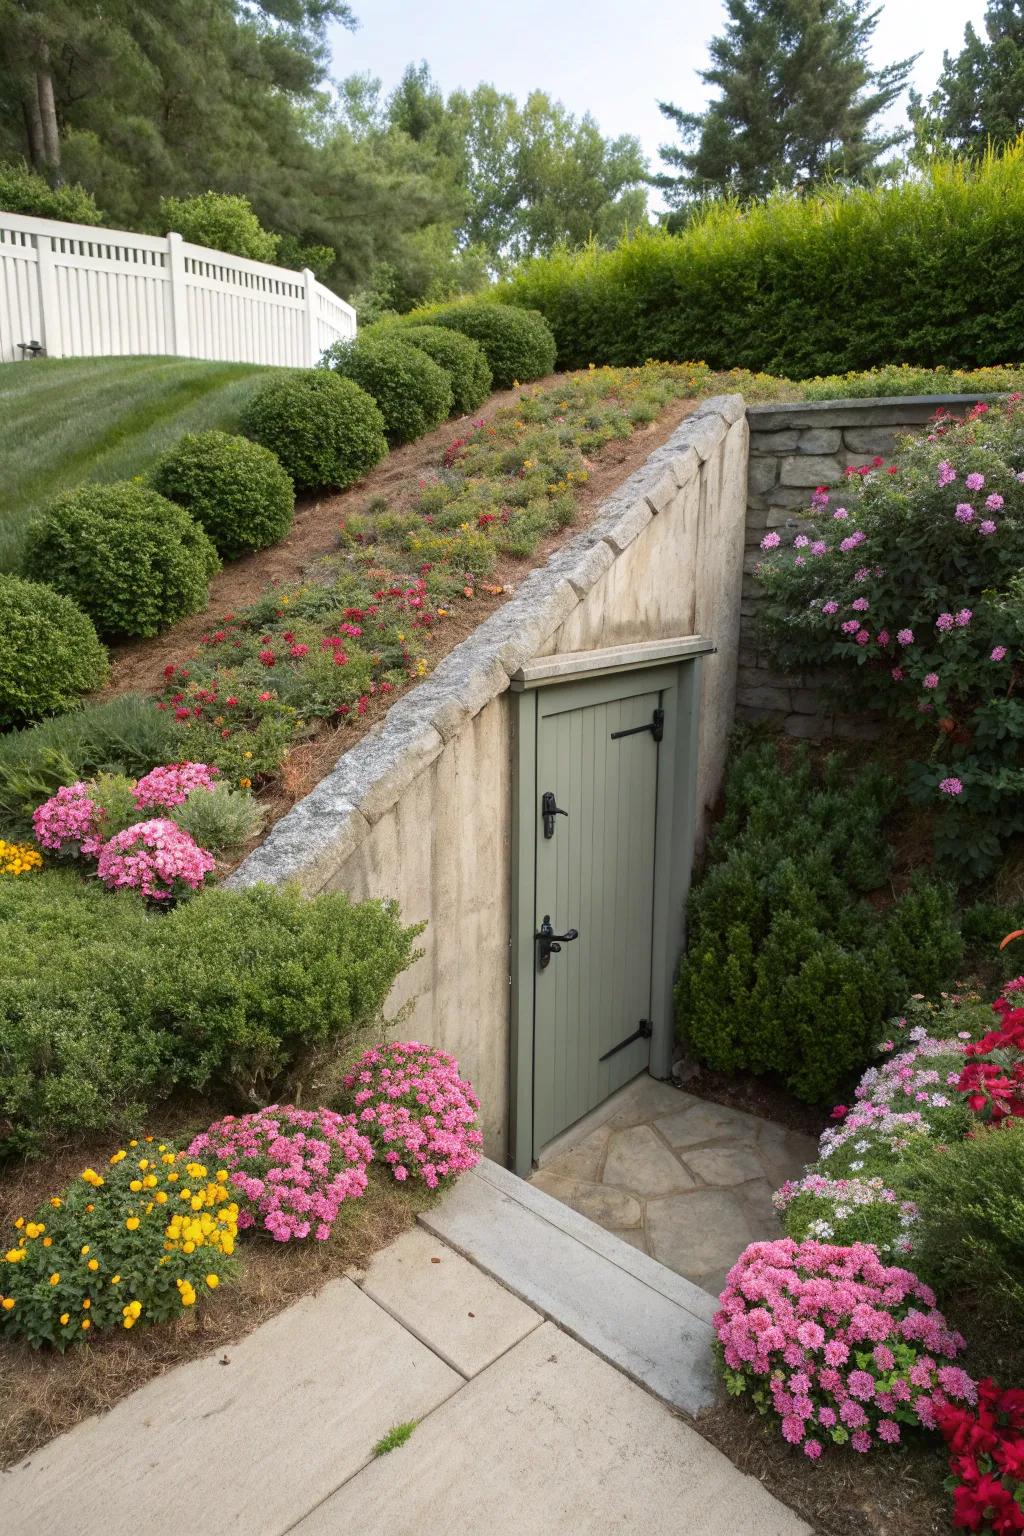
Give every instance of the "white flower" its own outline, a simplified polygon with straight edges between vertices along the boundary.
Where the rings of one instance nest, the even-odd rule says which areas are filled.
[[[850,1163],[850,1170],[856,1172],[864,1167],[863,1160],[857,1160]]]

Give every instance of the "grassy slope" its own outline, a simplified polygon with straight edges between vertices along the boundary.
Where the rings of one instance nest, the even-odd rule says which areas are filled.
[[[59,492],[88,480],[115,480],[144,473],[165,449],[185,432],[213,428],[237,430],[242,409],[256,388],[276,371],[249,364],[213,363],[166,357],[74,359],[49,359],[0,365],[0,570],[16,568],[24,529],[33,512]]]

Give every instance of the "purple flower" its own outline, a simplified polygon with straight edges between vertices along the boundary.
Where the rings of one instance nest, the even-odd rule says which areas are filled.
[[[899,1424],[891,1419],[881,1419],[877,1426],[877,1433],[882,1441],[892,1444],[899,1443],[901,1434]]]
[[[829,494],[825,486],[819,486],[814,491],[811,498],[811,508],[816,511],[822,510],[828,505],[829,499]]]
[[[863,531],[858,530],[840,542],[840,550],[844,552],[848,552],[856,548],[867,539]]]
[[[945,612],[940,614],[936,622],[936,626],[940,631],[949,632],[954,626],[954,618],[951,613]]]
[[[940,462],[937,468],[937,477],[938,485],[941,489],[957,479],[955,471],[949,462],[944,460]]]
[[[1024,484],[1024,471],[1020,471],[1015,473],[1015,479],[1020,483]]]
[[[843,520],[849,517],[849,513],[845,507],[838,507],[833,511],[832,515],[835,520]]]
[[[868,630],[864,629],[860,629],[856,636],[856,641],[858,645],[862,646],[867,644],[870,640],[870,634]]]
[[[976,472],[972,472],[965,477],[965,484],[968,489],[972,491],[977,491],[983,489],[985,482],[985,478],[983,474]]]
[[[857,1369],[850,1373],[848,1379],[848,1385],[851,1395],[866,1402],[875,1396],[875,1379],[869,1372]]]
[[[781,537],[777,531],[769,531],[762,539],[760,545],[761,549],[766,552],[778,548],[781,542]]]
[[[878,646],[887,647],[890,642],[890,637],[889,632],[885,629],[881,629],[876,637]]]
[[[857,570],[854,575],[854,580],[859,583],[865,581],[870,574],[870,568],[866,567],[862,567]]]
[[[863,612],[869,610],[869,601],[866,597],[861,597],[856,599],[852,602],[851,607],[854,611]]]
[[[990,511],[998,511],[1003,509],[1004,505],[1004,498],[998,493],[993,493],[986,498],[985,505],[986,509]]]
[[[902,681],[905,675],[904,670],[899,667],[893,667],[890,674],[893,680],[897,682]]]
[[[957,627],[966,628],[971,622],[973,615],[972,610],[964,608],[958,611],[955,616],[955,622]]]
[[[836,601],[830,600],[822,605],[822,614],[830,616],[838,612],[839,605]]]
[[[827,553],[827,544],[823,541],[816,541],[810,545],[810,554],[817,556],[821,556]]]
[[[954,513],[956,520],[962,523],[969,523],[973,521],[974,517],[974,508],[968,503],[958,503]]]
[[[938,786],[939,792],[952,797],[958,797],[963,791],[963,786],[962,781],[957,777],[951,776],[943,779]]]
[[[927,689],[932,690],[938,687],[939,683],[939,675],[934,672],[930,672],[923,678],[923,686]]]
[[[808,537],[802,533],[796,536],[793,542],[793,547],[797,549],[806,547],[810,541]]]
[[[842,632],[846,634],[854,634],[859,630],[860,626],[858,619],[852,619],[844,622],[841,626]]]
[[[995,522],[990,519],[985,519],[979,525],[979,534],[986,536],[993,534],[996,530],[997,526]]]
[[[1006,647],[998,645],[992,649],[990,656],[990,660],[997,662],[1003,661],[1007,653]]]
[[[902,628],[897,633],[897,641],[902,646],[912,645],[914,641],[913,631],[909,628]]]

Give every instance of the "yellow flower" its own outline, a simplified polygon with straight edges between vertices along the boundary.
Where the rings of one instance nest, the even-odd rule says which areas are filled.
[[[134,1325],[135,1319],[127,1316],[123,1322],[123,1327],[126,1329],[131,1329]]]
[[[5,1258],[8,1263],[16,1263],[25,1258],[25,1251],[22,1249],[11,1249],[6,1252]]]
[[[125,1150],[121,1149],[111,1156],[109,1160],[111,1165],[116,1165],[125,1158],[127,1154]]]
[[[52,1246],[53,1239],[51,1237],[47,1236],[43,1238],[42,1243],[43,1247],[46,1248]]]
[[[209,1288],[214,1289],[220,1284],[218,1274],[212,1273],[206,1276],[206,1283]]]
[[[6,1297],[0,1304],[4,1310],[8,1311],[14,1308],[15,1304],[15,1300],[11,1297]]]
[[[89,1259],[87,1267],[90,1271],[96,1271],[99,1267],[99,1262],[95,1259]]]
[[[67,1326],[70,1320],[70,1314],[64,1312],[60,1317],[60,1322],[62,1326]]]
[[[56,1286],[60,1281],[61,1276],[60,1276],[59,1272],[53,1272],[49,1278],[49,1284],[52,1286]]]
[[[81,1325],[82,1330],[88,1330],[91,1326],[91,1321],[87,1318],[81,1321]]]
[[[140,1192],[143,1186],[141,1181],[137,1179],[132,1179],[129,1184],[129,1189],[134,1193]]]
[[[156,1193],[155,1198],[156,1203],[161,1204],[166,1203],[168,1198],[166,1192],[161,1190]]]
[[[131,1217],[126,1220],[125,1225],[128,1231],[135,1231],[140,1225],[140,1221],[138,1217]]]
[[[80,1249],[81,1256],[85,1256],[89,1254],[90,1250],[90,1246],[87,1244]]]
[[[225,1169],[220,1169],[216,1171],[215,1177],[218,1182],[223,1183],[227,1181],[229,1177],[229,1172]]]
[[[91,1306],[91,1299],[85,1298],[82,1303],[83,1310],[88,1310]]]
[[[59,1197],[51,1197],[50,1202],[51,1207],[58,1209],[62,1206],[63,1202]]]
[[[25,1219],[22,1217],[17,1217],[13,1223],[14,1227],[19,1230],[25,1226]]]
[[[135,1149],[138,1145],[138,1139],[131,1139],[129,1142],[129,1148]]]
[[[111,1284],[117,1284],[120,1282],[121,1278],[120,1274],[116,1274],[111,1277]]]
[[[250,778],[246,777],[241,777],[239,780],[239,786],[244,789],[252,788],[252,782]]]
[[[28,1223],[25,1228],[25,1233],[28,1238],[33,1240],[46,1230],[44,1224],[38,1223]]]
[[[145,1158],[140,1160],[138,1166],[140,1170],[144,1172],[150,1165],[150,1160]]]
[[[143,1180],[143,1188],[151,1188],[155,1187],[158,1181],[156,1175],[152,1174],[147,1174]]]
[[[91,1168],[87,1168],[82,1173],[81,1177],[84,1182],[95,1188],[101,1187],[105,1181],[96,1171]]]
[[[134,1299],[123,1308],[123,1317],[130,1318],[134,1321],[140,1316],[142,1309],[141,1303]]]

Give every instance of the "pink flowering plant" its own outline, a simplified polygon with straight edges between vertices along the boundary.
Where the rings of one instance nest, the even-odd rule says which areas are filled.
[[[460,1076],[457,1060],[446,1052],[412,1041],[378,1046],[364,1053],[343,1081],[357,1115],[359,1127],[369,1137],[377,1153],[399,1183],[414,1178],[434,1190],[477,1164],[483,1139],[479,1126],[479,1100],[471,1085]]]
[[[714,1323],[727,1390],[734,1396],[749,1394],[760,1412],[776,1416],[783,1437],[815,1462],[830,1442],[863,1453],[900,1442],[906,1429],[935,1428],[937,1414],[949,1403],[974,1404],[977,1392],[972,1378],[955,1362],[965,1343],[936,1308],[934,1293],[907,1269],[886,1265],[869,1243],[845,1246],[786,1238],[749,1245],[729,1274]]]
[[[240,1117],[228,1114],[191,1142],[189,1156],[213,1159],[228,1171],[230,1187],[239,1204],[238,1229],[259,1227],[280,1243],[311,1237],[319,1241],[327,1241],[344,1205],[363,1196],[368,1182],[367,1169],[374,1156],[369,1138],[361,1132],[354,1114],[342,1115],[329,1108],[306,1109],[276,1104]]]
[[[163,905],[198,889],[215,866],[215,860],[175,823],[165,818],[155,817],[137,823],[114,835],[98,852],[96,875],[111,890],[135,890],[150,901]]]
[[[94,857],[102,847],[101,810],[92,795],[90,784],[77,782],[58,789],[56,793],[35,809],[32,818],[35,838],[42,849],[68,857]]]
[[[816,490],[806,519],[797,535],[766,535],[759,576],[766,591],[763,620],[767,640],[780,666],[793,671],[828,669],[841,696],[895,720],[909,737],[908,788],[914,800],[937,809],[936,838],[940,853],[975,876],[986,873],[998,857],[1002,840],[1024,830],[1024,701],[1019,697],[1024,665],[1024,410],[1019,395],[997,406],[978,405],[961,421],[939,412],[925,437],[904,440],[892,465],[879,460],[850,471],[847,485]]]

